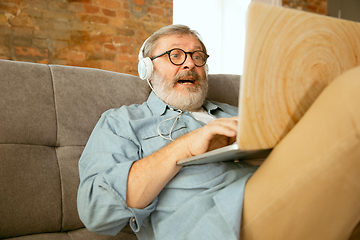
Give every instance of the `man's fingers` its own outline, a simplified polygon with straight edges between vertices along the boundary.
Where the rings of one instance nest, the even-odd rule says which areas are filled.
[[[216,120],[209,124],[208,124],[206,129],[203,130],[208,131],[209,134],[213,136],[216,135],[223,135],[229,137],[235,137],[237,132],[237,117],[234,117],[230,118],[221,118]]]
[[[237,133],[237,117],[230,118],[221,118],[214,121],[206,125],[205,126],[187,134],[182,138],[186,143],[187,149],[191,156],[197,155],[203,153],[204,153],[210,149],[215,149],[219,147],[233,143],[235,141]]]

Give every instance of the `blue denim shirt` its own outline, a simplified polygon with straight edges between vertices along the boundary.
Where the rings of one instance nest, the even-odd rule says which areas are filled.
[[[128,222],[139,239],[238,239],[241,221],[244,187],[247,180],[256,169],[242,162],[225,162],[183,167],[180,171],[166,186],[150,205],[143,209],[129,208],[126,204],[126,194],[128,174],[133,162],[148,156],[171,142],[160,136],[157,127],[163,136],[168,137],[172,126],[171,137],[175,139],[204,125],[198,121],[187,111],[180,115],[174,127],[175,118],[161,123],[163,121],[179,114],[151,93],[147,101],[141,105],[137,104],[109,110],[103,114],[94,129],[79,161],[80,182],[77,201],[79,216],[87,228],[91,231],[108,235],[116,235]],[[236,107],[225,104],[206,101],[203,106],[209,113],[217,118],[236,116],[238,112]]]

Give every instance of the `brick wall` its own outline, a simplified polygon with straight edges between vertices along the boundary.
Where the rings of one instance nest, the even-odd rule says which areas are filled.
[[[132,74],[137,76],[137,57],[139,48],[145,39],[155,31],[161,27],[172,23],[172,0],[48,0],[0,0],[0,59],[5,59],[31,62],[90,67]],[[327,0],[283,0],[284,6],[325,14]]]
[[[0,0],[0,59],[4,59],[31,62],[90,67],[132,74],[137,76],[137,57],[139,48],[145,39],[155,31],[161,27],[172,23],[172,0],[41,0]]]
[[[326,15],[327,13],[327,0],[282,0],[282,2],[283,6],[297,9],[311,12]]]

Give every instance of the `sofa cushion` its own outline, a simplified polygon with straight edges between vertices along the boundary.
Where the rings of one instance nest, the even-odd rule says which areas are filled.
[[[234,106],[238,106],[239,100],[240,77],[239,75],[226,74],[210,74],[209,77],[209,87],[208,92],[207,99],[223,103],[227,103]]]
[[[61,198],[59,168],[55,151],[53,147],[19,144],[0,144],[0,183],[0,238],[45,232],[55,232],[61,230],[61,213],[62,203]]]
[[[92,130],[103,112],[111,108],[117,108],[123,105],[127,105],[144,102],[148,97],[150,90],[146,83],[139,78],[131,75],[106,71],[95,69],[50,65],[51,72],[54,86],[55,100],[58,129],[58,146],[85,145]]]
[[[56,142],[56,118],[54,105],[53,88],[49,68],[45,65],[11,61],[1,61],[0,68],[1,79],[0,96],[0,107],[1,111],[0,120],[0,143],[11,143],[32,144],[54,146]]]

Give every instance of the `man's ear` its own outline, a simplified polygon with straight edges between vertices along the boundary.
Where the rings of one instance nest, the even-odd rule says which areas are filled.
[[[209,67],[208,69],[208,64],[205,64],[204,67],[205,75],[207,79],[208,77],[208,73]]]

